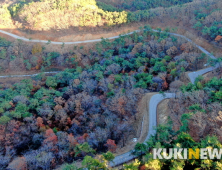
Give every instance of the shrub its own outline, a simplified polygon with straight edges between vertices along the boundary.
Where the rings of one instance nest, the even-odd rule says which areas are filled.
[[[6,57],[6,49],[2,49],[0,52],[0,59],[5,59]]]
[[[30,62],[34,68],[35,67],[36,67],[38,63],[38,58],[36,56],[32,56],[34,57],[31,57]]]
[[[7,124],[11,119],[7,116],[1,116],[0,119],[0,124],[3,125]]]
[[[170,56],[166,56],[164,58],[166,61],[170,61],[172,57]]]
[[[60,53],[56,52],[51,52],[48,54],[48,58],[49,57],[53,59],[58,58],[60,55]]]
[[[147,88],[147,85],[152,83],[152,77],[154,76],[147,74],[149,73],[138,73],[135,77],[137,81],[136,85],[134,86],[136,87]]]
[[[189,105],[189,110],[193,110],[202,111],[202,109],[199,104],[194,104],[190,106]]]
[[[153,68],[154,71],[157,72],[161,72],[159,71],[163,72],[166,71],[166,67],[165,67],[163,62],[156,62]]]
[[[203,89],[203,84],[202,86],[201,82],[197,82],[197,84],[196,85],[198,89]]]
[[[16,59],[16,56],[12,55],[11,57],[10,55],[10,61],[12,61]]]
[[[61,169],[64,170],[78,170],[77,166],[74,164],[65,164],[63,165],[62,165]]]
[[[118,74],[119,75],[116,75],[114,76],[115,80],[114,82],[117,83],[119,82],[123,82],[122,76]]]
[[[41,53],[42,52],[42,48],[41,44],[38,43],[38,44],[33,45],[32,52],[33,56],[34,55],[38,53]]]
[[[222,101],[222,91],[218,91],[217,93],[216,91],[215,97],[216,99]]]
[[[75,156],[80,155],[78,154],[83,154],[83,155],[87,154],[91,154],[95,153],[95,150],[91,148],[89,144],[85,142],[82,144],[80,144],[76,145],[75,150],[74,148],[75,152]]]
[[[26,69],[31,70],[31,65],[28,60],[24,60],[25,66],[26,64]]]
[[[177,75],[177,70],[176,69],[172,69],[170,73],[173,77],[176,77]]]
[[[11,42],[8,41],[4,38],[0,37],[0,47],[7,47],[11,45]]]
[[[115,95],[114,91],[113,90],[107,93],[107,97],[110,97]]]
[[[46,81],[46,85],[49,87],[51,87],[55,88],[57,85],[57,81],[55,77],[49,76],[51,77],[47,77]]]

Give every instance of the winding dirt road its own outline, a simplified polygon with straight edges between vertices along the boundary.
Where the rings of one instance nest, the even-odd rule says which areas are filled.
[[[163,100],[167,98],[171,98],[175,97],[175,93],[165,93],[165,95],[159,94],[153,95],[150,100],[149,105],[149,130],[146,138],[144,142],[145,143],[150,137],[156,133],[155,129],[157,122],[156,118],[157,108],[158,104]],[[131,155],[131,152],[127,152],[123,154],[116,157],[115,158],[111,163],[110,161],[110,166],[113,167],[122,164],[131,160],[135,158],[136,156]],[[217,67],[211,67],[194,72],[189,73],[188,75],[192,84],[195,80],[199,75],[202,75],[213,70],[214,69],[218,67],[218,65],[215,66]],[[183,38],[190,42],[208,56],[213,59],[217,58],[203,48],[196,44],[191,40],[186,37],[185,36],[174,33],[170,33],[168,34]],[[48,43],[48,41],[44,40],[32,40],[23,37],[17,36],[17,35],[0,30],[1,33],[5,34],[14,38],[29,42],[33,42]],[[102,40],[100,39],[94,39],[96,40],[91,40],[72,42],[54,42],[52,41],[49,43],[54,44],[76,44],[87,43],[98,42]],[[38,74],[34,74],[30,75],[10,75],[0,76],[0,78],[17,77],[37,76],[36,75]],[[129,35],[135,33],[133,32],[138,32],[141,30],[137,30],[133,31],[124,35]],[[114,36],[106,39],[115,39],[120,37],[118,36]],[[46,72],[44,73],[49,74],[57,73],[59,72]],[[158,32],[157,30],[153,30],[151,31]]]
[[[7,31],[0,30],[0,32],[16,39],[18,39],[29,42],[32,42],[37,43],[35,42],[44,43],[48,43],[49,41],[44,40],[28,39],[24,37],[21,37],[17,35],[11,33],[5,32]],[[186,37],[182,35],[174,33],[170,33],[168,34],[172,35],[186,39],[189,43],[190,42],[200,50],[208,56],[213,59],[215,59],[215,56],[214,56],[206,50],[200,46],[194,43],[193,41]],[[200,72],[195,72],[189,73],[189,76],[192,83],[194,83],[195,80],[198,76],[210,71],[211,71],[216,68],[215,67],[211,67],[203,70],[198,71]],[[49,43],[54,44],[74,44],[89,43],[98,42],[102,41],[102,39],[93,39],[95,40],[90,40],[71,42],[56,42],[52,41]],[[15,77],[23,77],[34,76],[38,74],[33,74],[31,75],[10,75],[0,76],[0,78]],[[137,30],[133,31],[123,35],[122,36],[126,35],[130,35],[134,33],[135,32],[140,32],[140,30]],[[108,39],[115,39],[121,37],[119,36],[116,36],[107,38]],[[50,74],[57,73],[59,72],[45,72],[45,74]],[[152,29],[152,31],[156,32],[160,32],[158,30]]]

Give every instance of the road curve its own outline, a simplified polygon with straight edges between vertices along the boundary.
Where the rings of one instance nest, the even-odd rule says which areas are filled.
[[[58,45],[68,44],[69,45],[76,44],[89,43],[96,42],[100,42],[101,40],[102,39],[86,40],[82,41],[68,42],[58,42],[46,40],[29,39],[27,39],[27,38],[16,35],[2,30],[0,30],[0,33],[2,33],[11,37],[16,38],[14,39],[19,39],[27,42],[42,43],[48,43]],[[113,36],[115,37],[106,38],[109,39],[115,39],[120,37],[118,36]],[[131,33],[127,33],[126,35],[134,34],[133,33],[132,31]],[[138,30],[135,31],[138,32]]]
[[[158,104],[163,100],[169,98],[173,98],[175,97],[175,93],[165,93],[164,95],[162,94],[157,94],[152,96],[149,103],[149,130],[146,138],[144,142],[145,143],[148,139],[149,141],[150,136],[154,135],[156,132],[155,128],[157,123],[157,115],[156,117],[157,108]],[[115,158],[110,164],[111,167],[122,164],[136,158],[136,156],[132,155],[131,156],[131,152],[127,152],[123,154],[115,157]],[[196,78],[200,75],[202,75],[213,70],[219,66],[217,64],[216,67],[211,67],[194,72],[189,73],[188,75],[190,79],[191,83],[194,83]],[[190,42],[200,50],[208,56],[213,59],[217,58],[200,46],[196,44],[191,40],[186,37],[185,36],[174,33],[170,33],[168,34],[183,38]],[[32,40],[9,33],[5,31],[0,30],[1,33],[8,35],[14,38],[29,42],[33,42],[48,43],[48,41],[42,40]],[[94,39],[96,40],[91,40],[72,42],[49,42],[52,44],[76,44],[85,43],[98,42],[102,40],[100,39]],[[0,76],[0,78],[15,77],[21,77],[34,76],[38,74],[33,74],[31,75],[20,75]],[[123,35],[121,36],[133,34],[134,32],[138,32],[141,30],[137,30]],[[119,36],[114,36],[106,39],[115,39],[121,37]],[[57,73],[59,72],[44,72],[47,74]],[[160,32],[157,30],[152,29],[152,31],[156,32]]]
[[[18,39],[28,42],[32,42],[37,43],[35,42],[44,43],[49,43],[49,41],[47,40],[28,39],[24,37],[21,37],[17,35],[1,30],[0,29],[0,33],[2,33],[11,37],[16,38],[14,39]],[[184,36],[179,34],[167,32],[171,35],[172,35],[186,39],[189,43],[190,42],[198,48],[204,53],[208,55],[210,57],[214,59],[216,58],[210,53],[206,50],[200,46],[196,44],[191,40],[188,38]],[[60,42],[50,41],[51,44],[55,44],[59,45],[66,44],[70,45],[71,44],[75,44],[88,43],[99,42],[103,40],[101,39],[96,39],[92,40],[77,41],[73,42]],[[121,36],[128,35],[130,35],[134,33],[135,32],[139,32],[142,30],[136,30],[122,35]],[[120,36],[114,36],[113,37],[105,38],[106,39],[110,39],[108,40],[119,38]],[[153,32],[159,32],[158,30],[152,29]],[[163,32],[162,30],[161,32]]]
[[[156,94],[151,97],[149,104],[149,128],[147,136],[144,142],[145,144],[147,140],[148,141],[151,136],[155,135],[156,131],[155,128],[157,124],[157,107],[159,103],[163,100],[168,98],[172,98],[176,97],[176,94],[174,93],[164,93],[164,95],[162,94]],[[136,156],[131,154],[131,152],[130,151],[115,157],[114,159],[110,164],[111,167],[115,167],[116,166],[124,163],[134,159]],[[195,78],[206,73],[211,71],[218,67],[218,66],[214,67],[210,67],[196,72],[189,73],[188,75],[192,83],[193,85],[195,81]]]
[[[146,138],[144,142],[145,144],[153,134],[154,136],[156,132],[155,128],[157,124],[157,107],[160,102],[165,99],[169,98],[173,98],[177,95],[174,93],[165,93],[164,95],[160,94],[153,95],[150,100],[149,105],[149,130]],[[110,164],[111,167],[115,167],[116,166],[124,163],[136,158],[136,156],[131,154],[131,152],[127,152],[114,158],[114,159]],[[202,75],[215,69],[219,67],[219,65],[214,66],[216,67],[211,67],[194,72],[189,73],[188,76],[192,84],[194,84],[196,78],[200,75]],[[170,33],[171,35],[178,36],[185,39],[193,44],[198,48],[204,53],[208,56],[213,59],[216,59],[216,57],[214,56],[206,50],[193,42],[193,41],[182,35],[177,34],[173,33]],[[153,30],[153,31],[157,32],[157,30]]]
[[[174,33],[170,33],[168,34],[172,35],[186,39],[189,43],[190,42],[200,50],[208,56],[213,59],[215,59],[215,57],[210,53],[206,50],[200,46],[194,43],[193,41],[186,37],[182,35]],[[7,35],[12,37],[16,39],[18,39],[29,42],[34,42],[47,43],[50,41],[42,40],[28,39],[24,37],[21,37],[17,35],[1,30],[0,31],[0,32]],[[77,44],[86,43],[99,42],[103,40],[101,39],[96,39],[92,40],[79,41],[73,42],[56,42],[52,41],[49,43],[54,44]],[[212,69],[216,69],[214,68],[207,68],[203,70],[202,70],[199,72],[197,72],[189,73],[189,76],[192,83],[194,83],[195,79],[200,75],[207,72],[212,71]],[[15,77],[27,77],[34,76],[37,74],[34,74],[30,75],[10,75],[0,76],[0,78]],[[136,30],[131,32],[130,32],[126,34],[122,35],[121,36],[133,34],[135,32],[140,32],[140,30]],[[119,36],[116,36],[107,38],[108,39],[115,39],[121,37]],[[59,72],[45,72],[45,74],[50,74],[57,73]],[[160,32],[158,30],[152,29],[152,31],[156,32]],[[161,32],[163,32],[162,30]]]
[[[173,93],[165,93],[164,95],[162,94],[156,94],[151,97],[149,104],[149,129],[148,134],[144,142],[144,143],[149,140],[149,139],[153,134],[154,136],[156,132],[155,128],[157,124],[157,117],[156,115],[157,111],[157,107],[160,102],[165,99],[170,98],[174,98],[175,96],[175,94]],[[115,157],[113,161],[110,164],[111,168],[112,167],[122,164],[131,160],[137,157],[133,155],[131,155],[131,153],[130,151]]]
[[[209,67],[205,69],[199,70],[198,71],[189,73],[188,75],[192,84],[194,84],[197,77],[206,73],[212,71],[220,66],[219,65],[218,63],[217,65],[213,67]]]

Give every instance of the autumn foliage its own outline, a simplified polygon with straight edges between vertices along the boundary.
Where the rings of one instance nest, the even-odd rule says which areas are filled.
[[[44,142],[46,145],[49,141],[49,143],[52,142],[54,144],[56,144],[58,140],[57,136],[55,134],[52,129],[48,129],[47,131],[46,129],[46,135],[45,133],[46,140],[45,138]]]
[[[33,45],[32,52],[33,55],[39,53],[40,53],[42,52],[42,48],[41,44],[37,43],[38,44]]]
[[[43,70],[52,66],[56,66],[64,64],[63,67],[71,67],[53,76],[42,74],[37,75],[29,79],[24,80],[11,86],[0,86],[0,122],[6,129],[0,137],[2,144],[5,149],[0,150],[0,159],[6,160],[2,166],[7,168],[9,161],[17,154],[23,154],[26,160],[29,169],[49,169],[65,162],[72,162],[91,154],[87,150],[94,150],[98,153],[107,151],[116,152],[118,148],[124,147],[132,137],[136,135],[137,128],[133,124],[138,121],[138,104],[146,93],[168,90],[168,84],[178,79],[181,74],[181,67],[184,67],[184,71],[191,71],[202,67],[201,59],[197,60],[200,65],[193,66],[196,60],[202,54],[195,48],[191,48],[191,44],[186,44],[187,51],[180,48],[184,41],[180,39],[175,40],[170,35],[145,30],[135,34],[123,36],[112,41],[104,39],[93,48],[89,54],[84,51],[85,46],[72,51],[65,51],[64,53],[41,51],[41,46],[38,44],[34,45],[32,50],[26,52],[32,55],[30,60],[25,56],[19,59],[24,59],[26,66],[33,68],[37,65]],[[82,60],[70,62],[70,57],[78,53]],[[4,51],[13,52],[14,46],[6,46],[0,55],[5,55]],[[16,48],[16,54],[19,54],[20,48],[26,48],[20,44]],[[7,60],[16,61],[13,57]],[[146,29],[151,28],[146,25]],[[15,153],[10,154],[10,150]],[[39,155],[37,159],[35,155]]]
[[[106,144],[104,145],[107,146],[109,151],[114,152],[116,151],[117,147],[114,140],[108,139]]]
[[[217,42],[221,41],[222,37],[221,35],[218,35],[215,39],[216,43]]]

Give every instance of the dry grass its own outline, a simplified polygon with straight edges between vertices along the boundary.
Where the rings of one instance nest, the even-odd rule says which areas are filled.
[[[162,101],[158,104],[157,109],[157,125],[163,124],[167,124],[168,123],[168,119],[170,111],[168,107],[169,99],[166,99]]]

